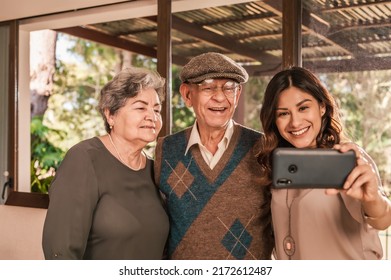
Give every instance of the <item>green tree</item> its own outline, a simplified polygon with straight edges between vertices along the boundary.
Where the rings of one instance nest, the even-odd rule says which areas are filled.
[[[105,133],[104,125],[100,114],[97,109],[98,102],[101,88],[121,69],[131,65],[156,70],[156,60],[139,55],[131,54],[96,43],[59,33],[58,38],[63,40],[64,36],[71,45],[68,50],[69,56],[73,58],[70,62],[57,59],[54,78],[54,87],[47,104],[47,108],[44,112],[44,116],[32,121],[32,135],[35,140],[31,142],[34,154],[39,160],[32,160],[32,191],[46,192],[55,172],[65,153],[71,146],[83,140]],[[180,82],[178,75],[180,68],[173,66],[173,117],[174,121],[173,128],[174,132],[181,130],[190,125],[194,122],[194,113],[184,105],[179,93]]]
[[[31,106],[31,156],[30,160],[31,180],[31,187],[32,191],[45,192],[47,191],[48,184],[51,180],[53,175],[53,170],[59,163],[62,157],[62,150],[54,146],[50,141],[48,137],[51,132],[49,128],[42,124],[43,116],[47,108],[47,103],[52,93],[53,85],[53,78],[55,70],[55,54],[57,35],[56,31],[48,30],[31,32],[30,39],[30,58],[30,84]],[[53,129],[52,133],[57,133]]]
[[[57,134],[52,134],[48,137],[55,145],[65,150],[82,140],[87,139],[105,132],[102,118],[97,108],[101,88],[105,84],[115,75],[121,62],[121,56],[115,49],[96,43],[68,36],[68,41],[74,44],[69,48],[69,54],[75,59],[72,63],[56,60],[56,71],[54,92],[48,103],[48,108],[45,113],[44,124],[51,128],[55,128],[64,132],[67,139],[60,139]],[[58,36],[67,36],[61,34]]]
[[[101,116],[97,109],[98,100],[101,87],[110,80],[121,62],[119,53],[113,49],[102,45],[75,38],[69,38],[73,45],[69,51],[75,59],[72,63],[56,60],[54,80],[54,85],[43,116],[32,119],[31,125],[32,141],[32,150],[31,173],[32,191],[46,192],[55,172],[65,153],[72,146],[82,140],[104,133],[104,128]],[[58,38],[67,35],[59,34]]]
[[[248,81],[244,87],[244,91],[241,96],[245,101],[245,112],[244,124],[250,127],[259,131],[262,131],[262,129],[259,116],[262,105],[263,96],[267,85],[271,78],[272,77],[266,76],[261,77],[250,77]]]
[[[63,150],[53,145],[48,139],[48,134],[57,134],[59,138],[63,138],[64,134],[60,131],[48,128],[42,124],[42,116],[36,116],[32,118],[31,125],[31,144],[32,148],[31,155],[31,188],[33,192],[38,192],[47,193],[49,185],[53,178],[54,172],[62,161],[64,154]]]
[[[192,125],[195,120],[195,116],[193,110],[187,107],[184,102],[179,91],[179,89],[181,82],[179,75],[181,68],[174,65],[172,68],[172,111],[173,109],[172,116],[173,121],[172,128],[172,132],[174,133],[182,130]]]
[[[330,74],[326,76],[321,75],[329,89],[336,98],[342,113],[342,118],[349,136],[369,153],[375,161],[379,169],[384,184],[389,190],[391,182],[391,84],[389,81],[391,71],[372,71]]]

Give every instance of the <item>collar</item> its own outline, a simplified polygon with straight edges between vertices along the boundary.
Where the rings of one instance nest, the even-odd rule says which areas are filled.
[[[192,128],[188,143],[185,152],[185,156],[189,150],[193,145],[197,144],[201,146],[203,146],[197,126],[197,120],[196,120]],[[219,143],[218,146],[224,145],[224,149],[226,149],[232,137],[234,130],[234,121],[231,119],[228,123],[225,133],[222,139]]]

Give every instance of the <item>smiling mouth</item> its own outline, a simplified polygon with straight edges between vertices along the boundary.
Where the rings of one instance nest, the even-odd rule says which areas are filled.
[[[155,127],[153,126],[142,126],[141,128],[151,129],[155,129]]]
[[[212,107],[208,109],[215,112],[222,112],[226,110],[226,108],[224,107]]]
[[[310,127],[307,127],[300,130],[296,131],[291,131],[290,133],[296,136],[300,136],[301,135],[310,129],[308,128]]]

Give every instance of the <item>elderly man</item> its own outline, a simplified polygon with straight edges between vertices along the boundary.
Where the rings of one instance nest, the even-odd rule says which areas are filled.
[[[167,250],[169,259],[270,259],[273,246],[270,222],[270,200],[269,191],[260,184],[259,166],[256,160],[254,146],[262,134],[234,122],[232,118],[242,92],[242,84],[248,81],[248,75],[244,68],[225,55],[210,52],[195,57],[183,67],[180,77],[182,81],[180,92],[187,106],[192,107],[196,116],[195,124],[181,132],[159,139],[156,149],[155,172],[156,181],[165,197],[170,220],[170,231]]]

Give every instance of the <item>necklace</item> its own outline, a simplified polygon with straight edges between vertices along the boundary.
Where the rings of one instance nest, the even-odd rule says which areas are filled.
[[[108,134],[110,141],[116,152],[120,161],[128,167],[134,171],[139,171],[141,169],[142,163],[142,158],[140,158],[140,163],[137,169],[132,168],[132,167],[125,162],[122,158],[117,148],[114,143],[110,134]]]
[[[283,243],[284,252],[285,252],[289,259],[290,261],[291,259],[291,258],[295,252],[295,241],[292,236],[291,233],[291,209],[296,197],[293,198],[290,204],[288,202],[288,198],[289,192],[287,188],[286,197],[286,205],[288,209],[288,233],[286,237],[284,238]]]

